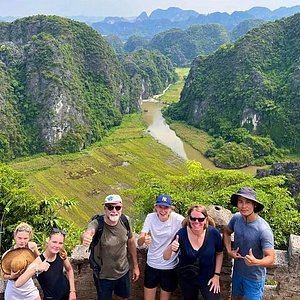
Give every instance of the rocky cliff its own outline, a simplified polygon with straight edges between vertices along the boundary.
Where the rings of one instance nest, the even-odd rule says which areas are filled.
[[[138,100],[131,100],[129,83],[128,78],[113,51],[104,39],[93,29],[82,23],[55,16],[35,16],[16,20],[11,23],[0,23],[0,115],[1,119],[0,132],[0,160],[13,158],[17,156],[45,151],[52,153],[74,152],[79,150],[95,141],[100,140],[107,129],[120,123],[122,114],[136,110],[138,106]]]

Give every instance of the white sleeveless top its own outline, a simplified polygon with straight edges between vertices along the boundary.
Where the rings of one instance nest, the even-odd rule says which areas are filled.
[[[4,299],[7,300],[34,300],[39,296],[39,292],[37,288],[34,283],[32,278],[30,278],[24,285],[19,288],[15,288],[15,281],[13,280],[8,280],[7,283],[5,290]]]

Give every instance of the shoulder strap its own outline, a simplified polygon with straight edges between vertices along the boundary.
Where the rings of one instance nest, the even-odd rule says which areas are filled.
[[[94,275],[96,272],[98,277],[101,268],[99,267],[94,258],[94,251],[95,247],[101,239],[102,233],[103,233],[104,223],[104,216],[102,213],[101,215],[97,215],[92,218],[92,220],[97,220],[98,224],[98,228],[93,237],[92,241],[90,245],[90,255],[89,259],[91,268],[94,270]],[[123,214],[121,214],[120,219],[121,224],[127,229],[127,235],[129,235],[130,230],[130,226],[128,218]]]

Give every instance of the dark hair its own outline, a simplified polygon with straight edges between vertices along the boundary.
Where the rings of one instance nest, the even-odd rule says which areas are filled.
[[[52,228],[52,229],[49,234],[49,238],[50,237],[55,234],[60,234],[64,236],[65,238],[66,233],[65,231],[57,228]]]
[[[194,205],[188,209],[187,216],[183,221],[182,223],[183,227],[188,226],[190,226],[190,221],[189,219],[192,212],[192,211],[196,211],[201,213],[206,217],[208,221],[205,225],[204,228],[207,228],[208,225],[210,225],[214,227],[216,226],[215,222],[212,217],[211,217],[208,215],[206,207],[202,205]]]

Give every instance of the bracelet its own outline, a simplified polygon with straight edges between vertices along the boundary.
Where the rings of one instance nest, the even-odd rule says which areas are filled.
[[[70,290],[69,292],[71,293],[72,292],[76,293],[76,290]]]
[[[217,272],[213,273],[218,276],[222,275],[221,274]]]

